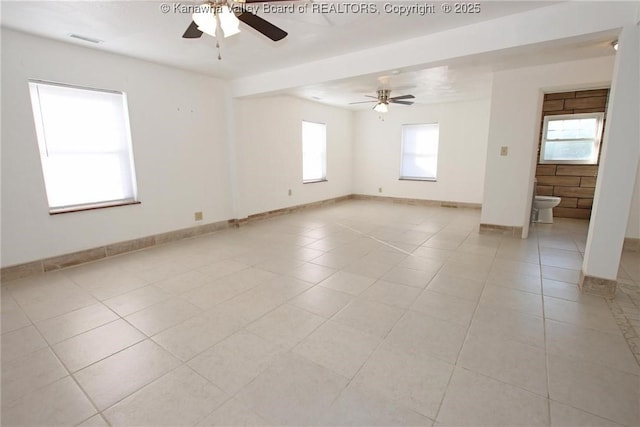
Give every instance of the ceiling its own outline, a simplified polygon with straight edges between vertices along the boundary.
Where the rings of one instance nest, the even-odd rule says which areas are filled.
[[[204,35],[199,39],[182,39],[182,34],[191,21],[190,13],[181,13],[181,6],[201,3],[138,0],[116,1],[20,1],[2,0],[1,23],[5,27],[69,43],[121,54],[227,79],[249,76],[334,56],[371,48],[550,5],[549,1],[490,1],[481,3],[481,13],[461,15],[440,13],[443,2],[429,2],[435,13],[404,15],[397,13],[401,6],[423,5],[428,3],[397,1],[374,3],[378,13],[368,11],[346,13],[337,7],[321,14],[319,0],[304,0],[276,4],[291,8],[277,14],[258,5],[250,5],[256,13],[290,33],[283,41],[273,42],[241,23],[241,33],[221,41],[222,60],[218,60],[214,38]],[[391,70],[381,75],[366,75],[294,89],[287,93],[329,104],[353,108],[370,108],[369,104],[348,105],[352,102],[365,100],[363,94],[374,94],[377,88],[392,88],[392,96],[410,93],[416,95],[418,103],[442,102],[487,96],[491,86],[491,73],[496,69],[514,67],[575,57],[580,58],[614,54],[607,46],[612,36],[608,34],[586,40],[575,40],[564,44],[539,46],[531,50],[501,52],[491,57],[471,58],[456,64],[441,64],[425,69]],[[101,40],[96,44],[71,38],[70,34]],[[165,3],[169,5],[169,13],[162,12]]]
[[[617,38],[617,31],[608,31],[587,36],[524,47],[516,48],[463,58],[443,64],[431,64],[427,66],[408,69],[394,69],[383,73],[364,75],[295,88],[286,92],[296,96],[324,103],[358,110],[372,108],[376,103],[352,105],[349,103],[368,100],[364,95],[375,95],[376,89],[381,88],[391,89],[391,96],[410,94],[416,95],[415,104],[430,104],[487,98],[491,94],[493,72],[503,70],[614,55],[615,51],[611,42]],[[401,106],[394,106],[391,108],[408,108]]]

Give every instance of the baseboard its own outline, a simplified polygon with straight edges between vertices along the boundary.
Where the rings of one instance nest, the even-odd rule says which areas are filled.
[[[640,252],[640,238],[625,238],[624,241],[623,247],[623,251],[632,252]]]
[[[578,283],[580,291],[584,293],[610,298],[614,298],[616,293],[617,285],[617,281],[615,280],[607,279],[586,275],[581,270],[579,283]]]
[[[394,203],[421,206],[432,206],[452,208],[460,208],[479,209],[483,206],[478,203],[457,202],[451,201],[445,201],[421,199],[405,198],[386,196],[355,194],[350,198],[357,200],[367,200],[384,201]]]
[[[320,207],[351,199],[352,195],[348,195],[330,199],[299,205],[252,215],[246,218],[221,221],[167,232],[111,244],[25,263],[1,268],[0,273],[0,281],[6,281],[13,280],[86,263],[167,243],[208,234],[231,227],[237,227],[252,222],[307,209]]]
[[[258,221],[274,217],[298,212],[304,210],[326,206],[353,199],[353,195],[347,195],[334,198],[298,205],[288,207],[249,215],[248,217],[244,218],[231,220],[234,226],[239,226],[244,225],[251,222]]]
[[[211,223],[134,239],[79,251],[7,267],[0,268],[0,280],[5,281],[13,280],[86,263],[125,253],[147,248],[175,241],[207,234],[227,228],[233,225],[229,220]]]
[[[479,233],[485,233],[506,232],[514,237],[520,238],[522,237],[523,227],[513,226],[509,226],[490,224],[485,224],[481,223],[479,227]]]
[[[250,215],[246,218],[226,220],[157,234],[121,242],[117,242],[102,246],[16,265],[0,268],[0,281],[8,281],[74,266],[167,243],[199,236],[211,233],[232,227],[239,227],[249,223],[314,208],[322,207],[349,200],[374,200],[422,206],[436,206],[458,208],[469,208],[478,209],[482,205],[469,203],[439,201],[373,196],[351,194],[330,199],[323,200]]]

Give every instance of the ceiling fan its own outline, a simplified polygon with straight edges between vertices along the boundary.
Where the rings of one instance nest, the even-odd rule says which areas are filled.
[[[376,99],[373,101],[369,101],[353,102],[349,104],[356,104],[365,103],[376,102],[376,105],[372,108],[377,112],[382,113],[386,113],[388,110],[389,103],[407,105],[411,105],[415,102],[411,101],[404,101],[407,99],[415,99],[414,95],[405,95],[390,97],[391,89],[377,89],[377,96],[365,95],[365,96]]]
[[[246,9],[243,5],[254,3],[264,3],[272,1],[283,1],[281,0],[213,0],[198,6],[192,16],[193,20],[184,33],[182,37],[188,39],[200,38],[204,32],[218,39],[221,34],[225,38],[240,32],[239,25],[240,21],[253,28],[262,34],[274,41],[278,41],[286,37],[288,33],[276,26]]]

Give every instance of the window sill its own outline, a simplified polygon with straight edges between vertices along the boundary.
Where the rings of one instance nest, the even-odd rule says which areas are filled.
[[[309,184],[322,182],[326,182],[329,180],[325,179],[318,179],[320,180],[315,180],[303,181],[303,184]]]
[[[402,181],[422,181],[433,182],[437,182],[437,179],[435,178],[427,178],[407,177],[400,177],[399,180]]]
[[[140,201],[132,200],[120,200],[116,201],[89,204],[69,206],[54,208],[50,208],[49,213],[51,215],[56,215],[66,213],[84,211],[101,209],[122,206],[142,204]]]

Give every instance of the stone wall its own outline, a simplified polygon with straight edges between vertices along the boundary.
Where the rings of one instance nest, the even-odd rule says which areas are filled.
[[[538,164],[536,172],[537,184],[536,191],[538,195],[557,196],[562,198],[561,202],[553,211],[554,217],[589,219],[594,195],[598,165],[584,165],[552,164]],[[609,89],[599,89],[595,90],[588,90],[545,94],[542,115],[542,121],[545,116],[555,115],[601,112],[606,112]],[[541,125],[541,134],[539,139],[538,158],[540,151],[540,143],[542,139],[542,123]]]

